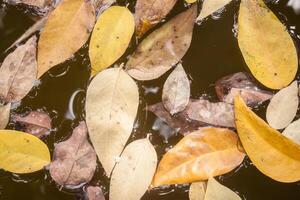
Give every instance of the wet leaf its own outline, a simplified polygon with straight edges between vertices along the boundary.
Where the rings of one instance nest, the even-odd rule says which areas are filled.
[[[33,86],[34,82],[36,79],[37,68],[36,55],[36,36],[31,37],[26,43],[20,46],[6,57],[0,69],[0,101],[7,102],[15,102],[20,100],[27,95]]]
[[[209,124],[217,126],[228,127],[235,127],[233,105],[222,102],[214,103],[210,102],[207,100],[192,100],[189,104],[186,110],[187,113],[189,118],[195,120],[203,122]]]
[[[5,128],[7,125],[9,121],[10,111],[11,107],[11,103],[9,103],[5,105],[0,105],[0,129],[5,129]]]
[[[254,106],[259,104],[271,98],[272,98],[273,94],[270,92],[260,89],[259,88],[256,83],[249,78],[248,74],[247,74],[243,72],[239,72],[224,77],[218,80],[215,85],[215,88],[218,98],[222,101],[226,103],[233,104],[234,102],[234,97],[239,94],[244,100],[247,104],[248,105]]]
[[[165,18],[166,16],[171,10],[174,6],[176,4],[177,0],[137,0],[135,8],[135,20],[137,36],[140,37],[151,28]]]
[[[271,127],[261,119],[252,111],[247,106],[240,96],[235,97],[235,108],[236,124],[239,137],[246,152],[254,165],[265,175],[279,182],[295,182],[300,180],[300,146],[293,142]]]
[[[282,134],[290,139],[294,142],[300,145],[300,121],[299,119],[290,124],[286,127]]]
[[[139,103],[139,95],[137,86],[130,76],[120,68],[111,68],[103,71],[96,76],[95,77],[90,84],[87,91],[86,106],[86,118],[91,140],[101,163],[107,175],[109,177],[116,162],[116,158],[120,155],[132,131]]]
[[[220,9],[222,8],[231,2],[233,0],[204,0],[203,5],[202,3],[202,8],[198,17],[197,16],[197,21],[200,21],[207,17],[216,12]]]
[[[239,143],[237,135],[229,129],[213,128],[203,128],[186,136],[170,150],[165,154],[160,162],[152,183],[154,187],[169,184],[174,184],[191,183],[191,182],[207,180],[211,176],[218,176],[229,172],[241,164],[245,155],[238,147]]]
[[[205,182],[195,182],[191,184],[189,191],[189,200],[204,200],[205,195],[207,186],[207,183]]]
[[[36,8],[42,9],[50,5],[55,1],[53,0],[7,0],[8,5],[9,4],[16,5],[25,5],[30,7],[31,6],[38,7]]]
[[[76,52],[85,44],[88,39],[95,22],[95,15],[93,6],[90,1],[82,0],[63,0],[57,7],[54,11],[50,13],[44,29],[41,33],[38,45],[38,76],[39,78],[47,71],[54,66],[63,62],[66,60],[71,58],[75,52]]]
[[[189,102],[190,92],[190,83],[182,65],[178,64],[176,68],[174,70],[169,76],[166,81],[163,88],[162,99],[164,105],[167,110],[173,115],[178,112],[183,111]]]
[[[116,6],[112,6],[102,13],[99,18],[94,28],[91,38],[89,49],[89,55],[91,63],[92,71],[92,76],[103,70],[111,65],[124,54],[130,42],[132,36],[134,32],[134,18],[130,11],[126,7]]]
[[[240,6],[238,25],[238,43],[246,63],[248,66],[251,72],[257,80],[267,87],[273,89],[280,89],[289,85],[293,80],[296,74],[298,66],[298,61],[296,49],[293,41],[287,30],[288,30],[277,18],[274,14],[265,4],[262,0],[242,0]]]
[[[50,162],[50,153],[48,147],[43,142],[33,135],[18,131],[8,130],[0,130],[0,168],[10,172],[22,174],[27,173],[31,173],[40,170]]]
[[[100,187],[96,186],[89,186],[88,188],[87,186],[86,193],[86,199],[89,200],[105,200],[105,198],[102,191]]]
[[[267,108],[266,115],[267,122],[268,122],[270,126],[276,129],[282,129],[289,125],[292,121],[296,115],[298,107],[299,102],[298,95],[298,88],[297,81],[294,81],[291,85],[281,90],[277,93],[274,96],[271,100],[270,103]]]
[[[150,80],[155,79],[159,77],[169,70],[173,66],[179,62],[181,58],[185,55],[190,45],[192,37],[194,24],[197,12],[197,5],[195,5],[183,13],[176,16],[161,27],[152,33],[140,43],[136,50],[133,54],[129,59],[126,65],[127,70],[129,74],[134,78],[140,80]]]
[[[75,186],[84,183],[89,182],[92,178],[94,174],[96,167],[96,154],[92,146],[88,141],[87,136],[88,135],[87,128],[85,122],[81,122],[73,131],[72,136],[68,140],[58,143],[55,147],[54,151],[53,160],[50,165],[50,174],[54,181],[59,184],[65,186]]]
[[[117,164],[112,174],[110,186],[110,200],[123,200],[125,196],[126,199],[135,200],[140,200],[150,185],[157,166],[157,156],[156,152],[154,148],[148,139],[141,139],[133,142],[128,145],[125,149],[120,158],[120,160]]]
[[[35,136],[40,138],[44,136],[49,134],[51,129],[51,123],[52,121],[48,114],[44,112],[40,111],[31,111],[31,112],[24,116],[22,115],[15,115],[12,117],[12,121],[20,125],[22,131],[29,133]]]

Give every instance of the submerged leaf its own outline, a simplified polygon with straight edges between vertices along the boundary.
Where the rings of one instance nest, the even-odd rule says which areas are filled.
[[[50,173],[51,177],[55,180],[55,182],[63,186],[75,186],[84,183],[89,182],[92,178],[94,174],[96,167],[96,154],[92,146],[88,141],[87,136],[87,128],[85,122],[81,122],[73,131],[72,136],[67,140],[63,142],[58,143],[55,147],[54,151],[53,160],[50,165]]]
[[[85,195],[87,200],[105,200],[105,198],[101,188],[97,186],[91,186],[87,187],[86,191],[86,195]]]
[[[128,145],[125,149],[120,158],[120,160],[117,164],[112,174],[110,186],[110,200],[123,200],[125,196],[127,200],[140,200],[150,185],[157,166],[157,157],[156,152],[154,148],[148,139],[141,139],[133,142]]]
[[[176,16],[161,27],[152,33],[140,43],[136,50],[133,54],[129,59],[126,65],[126,68],[129,74],[134,78],[140,80],[150,80],[158,78],[170,69],[176,64],[177,64],[187,51],[190,45],[192,37],[195,20],[197,12],[197,5],[195,5],[183,13]]]
[[[36,40],[37,40],[36,36],[31,37],[26,43],[20,46],[6,57],[0,69],[0,101],[7,102],[15,102],[20,100],[26,96],[33,86],[34,82],[36,79],[37,70],[36,53]]]
[[[130,76],[120,68],[111,68],[101,72],[93,79],[88,88],[86,100],[86,120],[90,135],[91,140],[101,163],[107,175],[109,177],[116,162],[116,158],[120,155],[132,131],[139,103],[139,95],[137,86]]]
[[[239,137],[247,154],[255,166],[265,175],[279,182],[295,182],[300,180],[300,146],[293,142],[271,127],[261,119],[252,111],[247,106],[240,96],[235,97],[235,110],[236,124]]]
[[[218,176],[229,172],[241,164],[244,158],[245,154],[238,149],[239,142],[236,134],[229,129],[213,128],[203,128],[186,136],[170,150],[165,154],[160,162],[152,183],[154,187],[169,184],[180,184],[206,180],[211,176]]]
[[[286,127],[282,134],[290,139],[299,145],[300,145],[300,119],[297,120],[290,124]]]
[[[195,182],[191,184],[189,191],[189,200],[204,200],[205,195],[207,186],[207,183],[205,182]]]
[[[190,92],[190,83],[182,65],[178,64],[176,68],[174,70],[169,76],[166,81],[163,88],[162,99],[164,105],[167,110],[173,115],[178,112],[183,111],[189,102]]]
[[[201,11],[198,17],[197,16],[197,21],[200,21],[222,8],[231,2],[233,0],[204,0]]]
[[[23,174],[24,173],[31,173],[40,170],[50,162],[50,153],[48,147],[43,142],[33,135],[18,131],[8,130],[0,130],[0,168],[10,172]]]
[[[84,45],[88,39],[95,22],[95,15],[93,6],[90,1],[82,0],[63,0],[57,7],[54,11],[50,13],[46,23],[45,27],[40,36],[38,47],[38,76],[39,78],[47,71],[54,66],[59,64],[72,57],[74,53],[80,49]]]
[[[298,107],[299,102],[298,95],[298,88],[297,81],[294,81],[291,85],[281,90],[277,93],[274,96],[271,100],[270,103],[267,108],[266,115],[267,122],[268,122],[270,126],[276,129],[282,129],[289,125],[292,121],[296,115]]]
[[[10,111],[11,107],[11,103],[9,103],[5,105],[0,105],[0,129],[4,129],[7,125],[9,121]]]
[[[240,5],[238,25],[238,43],[246,63],[248,66],[251,72],[257,80],[267,87],[273,89],[280,89],[290,84],[293,80],[296,74],[298,66],[298,61],[296,49],[293,41],[288,32],[288,30],[277,18],[274,14],[265,4],[262,0],[242,0]]]

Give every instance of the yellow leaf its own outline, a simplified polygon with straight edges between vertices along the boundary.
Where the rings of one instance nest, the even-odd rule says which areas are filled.
[[[49,16],[44,29],[41,33],[38,46],[38,77],[40,77],[47,71],[52,67],[63,62],[68,59],[72,57],[74,53],[80,49],[84,45],[88,39],[93,26],[95,22],[95,15],[94,8],[90,1],[82,0],[63,0],[59,5]]]
[[[200,21],[212,14],[216,12],[231,2],[233,0],[204,0],[202,7],[202,8],[198,17],[197,16],[197,21]]]
[[[296,49],[292,39],[289,34],[286,27],[282,24],[270,9],[269,10],[262,0],[242,0],[240,7],[238,25],[238,43],[246,63],[248,66],[251,72],[257,80],[267,87],[273,89],[280,89],[290,84],[293,80],[296,74],[298,66],[298,61]]]
[[[122,56],[126,50],[129,44],[134,31],[135,24],[133,15],[131,13],[126,7],[116,6],[112,6],[102,13],[99,18],[94,28],[91,38],[89,50],[89,55],[91,63],[92,69],[92,76],[113,64],[116,60]]]
[[[198,0],[185,0],[186,2],[191,4],[192,3],[196,2]]]
[[[245,150],[247,154],[253,163],[262,173],[275,180],[282,182],[295,182],[300,180],[300,146],[293,142],[271,127],[248,108],[243,100],[240,96],[236,96],[235,101],[235,108],[236,124],[239,136]]]
[[[18,131],[10,130],[0,130],[0,168],[10,172],[17,173],[31,173],[40,170],[50,162],[50,153],[48,147],[39,139],[33,135]]]

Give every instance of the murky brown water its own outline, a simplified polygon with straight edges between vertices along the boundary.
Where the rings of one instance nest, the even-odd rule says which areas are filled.
[[[183,65],[192,81],[191,92],[193,99],[204,95],[213,101],[217,100],[213,85],[216,80],[226,75],[247,69],[240,52],[237,43],[234,26],[237,16],[239,1],[234,0],[223,12],[195,27],[192,44],[187,54],[183,59]],[[89,70],[90,65],[87,54],[87,45],[78,52],[74,58],[50,70],[22,101],[14,105],[13,113],[22,113],[34,110],[41,109],[49,113],[53,117],[54,127],[52,134],[45,139],[52,152],[54,144],[65,139],[70,135],[72,128],[77,125],[80,120],[84,119],[84,111],[85,93],[89,80]],[[245,199],[250,200],[293,200],[300,199],[300,183],[285,184],[274,181],[260,173],[246,158],[243,165],[235,171],[218,178],[220,182],[237,192]],[[0,171],[0,200],[66,200],[83,199],[81,191],[85,188],[61,189],[49,178],[49,174],[46,170],[37,173],[21,176]],[[152,113],[146,113],[143,108],[148,104],[156,103],[161,101],[161,89],[168,74],[157,80],[146,82],[139,82],[141,103],[135,129],[130,140],[145,137],[147,133],[151,133],[151,141],[155,146],[160,159],[165,150],[177,143],[181,136],[160,123]],[[19,10],[12,7],[5,7],[0,0],[0,63],[6,57],[5,49],[13,43],[33,22]],[[300,43],[300,15],[296,15],[292,9],[286,6],[287,0],[272,1],[267,3],[283,22],[287,25],[299,47]],[[146,193],[142,200],[188,200],[188,185],[157,190]],[[99,166],[91,183],[101,185],[107,195],[108,187],[108,181],[103,174],[103,170]],[[179,1],[171,15],[175,15],[184,9],[183,1]],[[133,11],[134,1],[118,1],[122,5],[128,4]],[[256,110],[264,117],[264,106]],[[120,63],[126,61],[126,55],[117,62]],[[127,56],[134,49],[133,45],[128,51]],[[8,126],[13,129],[13,123]],[[159,129],[156,128],[159,123]]]

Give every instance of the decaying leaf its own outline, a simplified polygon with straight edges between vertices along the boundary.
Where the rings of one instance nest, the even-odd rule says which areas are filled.
[[[97,186],[89,186],[88,188],[87,186],[86,193],[86,200],[105,200],[105,197],[104,196],[101,188]]]
[[[9,4],[16,5],[22,4],[23,5],[32,6],[36,7],[40,9],[43,9],[50,5],[55,1],[53,0],[7,0],[8,5]]]
[[[182,65],[178,64],[176,68],[174,70],[169,76],[166,81],[163,88],[162,99],[164,105],[167,110],[173,115],[178,112],[183,111],[189,102],[190,92],[190,83]]]
[[[92,71],[92,76],[113,64],[116,60],[122,56],[126,50],[130,42],[132,36],[134,32],[134,18],[130,11],[126,7],[116,6],[112,6],[102,13],[99,18],[94,28],[91,38],[89,49],[89,55],[91,63]]]
[[[24,116],[22,115],[15,115],[12,117],[12,121],[20,125],[21,126],[21,130],[27,133],[29,133],[35,136],[40,138],[44,136],[49,134],[51,129],[51,123],[52,121],[48,114],[44,112],[40,111],[31,111],[31,112]]]
[[[207,184],[207,188],[205,196],[205,200],[241,200],[241,198],[234,192],[228,188],[222,185],[217,181],[214,178],[210,177]]]
[[[105,9],[109,8],[110,6],[116,2],[116,0],[91,0],[93,5],[94,5],[94,6],[97,16],[102,13]]]
[[[86,120],[90,135],[91,140],[101,163],[107,175],[109,177],[116,162],[116,158],[120,155],[132,131],[139,103],[139,95],[137,86],[130,76],[120,68],[111,68],[101,72],[93,79],[88,88],[86,100]]]
[[[91,1],[81,0],[63,0],[57,7],[54,11],[50,13],[48,18],[44,29],[41,33],[38,45],[38,76],[39,78],[47,71],[54,66],[63,62],[68,59],[72,57],[74,53],[80,49],[84,45],[88,39],[95,22],[95,15],[94,8]]]
[[[137,0],[135,8],[135,21],[136,26],[137,36],[140,37],[152,27],[156,24],[160,22],[171,10],[174,6],[177,1],[178,0]]]
[[[243,100],[239,95],[235,99],[235,110],[236,124],[239,137],[246,152],[254,165],[265,175],[279,182],[295,182],[300,180],[300,146],[293,142],[271,127],[248,108]]]
[[[126,65],[127,70],[129,74],[134,78],[140,80],[149,80],[154,79],[159,77],[169,70],[173,66],[179,62],[181,58],[185,55],[190,45],[192,37],[194,24],[197,13],[197,5],[191,6],[191,8],[175,17],[158,29],[152,33],[140,43],[136,50],[133,54],[129,59]]]
[[[0,129],[4,129],[7,125],[9,121],[10,111],[11,107],[11,103],[9,103],[5,105],[0,105]]]
[[[186,110],[187,113],[189,118],[195,120],[203,122],[209,124],[217,126],[228,127],[235,127],[233,105],[222,102],[214,103],[210,102],[207,100],[191,100]]]
[[[242,0],[240,5],[238,25],[238,43],[246,63],[248,66],[251,72],[257,80],[267,87],[273,89],[280,89],[290,84],[293,80],[296,74],[298,66],[298,61],[296,49],[293,41],[288,32],[288,29],[279,21],[275,15],[265,4],[262,0]]]
[[[198,17],[197,16],[197,21],[200,21],[217,11],[225,6],[231,2],[233,0],[204,0],[201,11]]]
[[[267,108],[266,115],[267,122],[268,122],[270,126],[276,129],[282,129],[289,125],[292,121],[296,115],[298,107],[299,102],[298,95],[298,88],[297,81],[294,81],[291,85],[281,90],[277,93],[274,96],[271,100],[270,103]]]
[[[33,135],[18,131],[8,130],[0,130],[0,168],[10,172],[22,174],[27,173],[31,173],[40,170],[50,162],[50,153],[48,147],[43,142]]]
[[[24,44],[20,46],[6,57],[0,69],[0,102],[15,102],[20,100],[27,95],[33,86],[34,82],[36,79],[37,70],[36,53],[36,40],[37,40],[36,36],[33,36]]]
[[[116,165],[114,170],[112,174],[110,185],[110,200],[123,200],[125,196],[127,200],[140,200],[150,185],[157,166],[157,156],[156,152],[154,148],[148,139],[141,139],[133,142],[128,145],[125,149],[120,158],[120,160]]]
[[[221,101],[231,104],[235,103],[234,102],[234,97],[239,94],[242,98],[246,101],[247,105],[256,105],[261,103],[271,98],[272,98],[273,94],[272,93],[258,88],[257,84],[249,78],[249,77],[246,73],[242,72],[238,72],[224,77],[217,81],[215,85],[215,89],[218,97]]]
[[[299,119],[290,124],[286,127],[282,134],[290,139],[294,142],[300,145],[300,121]]]
[[[92,146],[88,141],[87,136],[87,128],[85,122],[81,122],[73,131],[72,136],[67,140],[63,142],[58,143],[55,147],[53,158],[53,160],[50,165],[50,175],[55,181],[57,183],[64,186],[75,186],[84,183],[89,182],[92,178],[94,174],[96,167],[96,154]]]
[[[205,194],[206,193],[207,183],[205,182],[195,182],[190,185],[189,194],[189,200],[204,200]]]
[[[165,154],[160,162],[152,183],[154,187],[169,184],[180,184],[206,180],[211,176],[216,176],[230,172],[235,168],[240,165],[244,158],[245,154],[239,150],[239,143],[237,135],[229,129],[213,128],[203,128],[186,136],[170,150]]]

